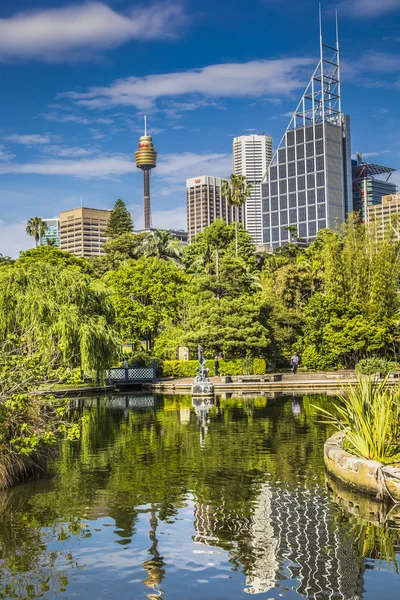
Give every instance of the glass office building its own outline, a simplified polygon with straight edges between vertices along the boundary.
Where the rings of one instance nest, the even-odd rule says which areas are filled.
[[[43,219],[47,226],[47,229],[40,239],[40,245],[45,246],[49,244],[53,245],[59,248],[60,246],[60,218],[55,218],[53,219]]]
[[[265,176],[263,186],[263,244],[273,248],[285,245],[295,233],[300,242],[309,243],[315,239],[318,231],[327,227],[334,228],[344,221],[347,214],[353,210],[350,138],[350,118],[341,112],[340,89],[340,71],[338,38],[335,46],[328,46],[321,41],[320,60],[317,67],[273,157],[272,162]]]

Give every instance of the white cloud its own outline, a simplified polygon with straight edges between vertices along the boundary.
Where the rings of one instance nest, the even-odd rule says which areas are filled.
[[[31,174],[57,176],[71,176],[79,178],[110,178],[124,175],[137,171],[136,165],[130,155],[115,154],[110,156],[102,155],[90,158],[83,158],[79,160],[70,160],[52,159],[40,162],[24,163],[12,162],[0,165],[0,174]],[[197,154],[188,152],[181,154],[168,154],[160,157],[155,175],[164,178],[166,182],[175,183],[179,181],[184,186],[186,178],[203,174],[222,176],[229,174],[231,170],[231,156],[227,154]]]
[[[74,123],[86,125],[97,124],[113,124],[113,119],[109,118],[89,118],[74,114],[66,114],[60,115],[57,113],[49,113],[42,116],[47,120],[63,123]]]
[[[15,154],[12,154],[4,150],[4,146],[0,145],[0,160],[12,160],[14,157],[15,159]]]
[[[92,57],[95,51],[119,46],[130,40],[137,39],[146,40],[175,37],[178,29],[187,21],[181,4],[175,3],[163,3],[132,10],[125,14],[120,14],[102,2],[87,2],[83,4],[57,8],[20,12],[8,18],[0,19],[0,56],[3,60],[19,58],[43,60],[47,62],[57,62],[74,59],[84,60]]]
[[[16,143],[29,146],[36,145],[46,144],[50,144],[53,140],[50,136],[46,135],[36,134],[30,134],[22,135],[14,134],[7,137],[6,140]]]
[[[339,11],[358,19],[372,19],[380,16],[385,15],[400,9],[400,0],[344,0],[338,5]]]
[[[83,93],[72,91],[60,94],[59,96],[70,99],[81,105],[95,109],[124,105],[144,109],[152,108],[156,99],[165,99],[193,94],[211,98],[233,98],[262,97],[266,95],[287,95],[304,86],[308,75],[304,70],[316,61],[306,58],[285,58],[274,60],[262,60],[243,63],[217,64],[182,72],[150,75],[142,77],[133,77],[117,80],[107,87],[94,87]],[[199,106],[199,101],[185,103],[179,107],[173,106],[170,110],[193,110]]]
[[[91,155],[91,154],[95,153],[96,149],[94,148],[70,147],[64,147],[56,146],[50,145],[52,146],[46,146],[42,149],[47,153],[61,157],[65,157],[78,158]]]
[[[17,223],[5,223],[4,221],[0,221],[0,253],[4,256],[10,256],[14,258],[18,257],[20,251],[32,248],[35,244],[34,240],[27,235],[25,230],[26,228],[26,221],[22,221]]]

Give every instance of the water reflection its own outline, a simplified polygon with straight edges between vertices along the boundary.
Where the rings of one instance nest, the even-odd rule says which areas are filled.
[[[76,412],[87,415],[82,438],[77,444],[63,445],[49,477],[21,486],[0,495],[0,598],[81,597],[90,600],[100,598],[189,598],[245,598],[254,593],[266,598],[331,598],[349,600],[394,597],[398,589],[399,517],[396,511],[335,487],[335,482],[326,482],[321,448],[330,431],[327,425],[319,423],[312,404],[328,405],[328,397],[268,397],[218,398],[216,402],[196,398],[127,395],[73,400]]]

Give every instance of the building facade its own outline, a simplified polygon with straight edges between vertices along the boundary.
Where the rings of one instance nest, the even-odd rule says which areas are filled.
[[[306,244],[315,240],[318,231],[327,227],[336,228],[353,209],[350,142],[350,118],[341,112],[339,49],[337,38],[335,47],[325,45],[321,40],[320,53],[320,60],[274,155],[263,182],[263,245],[274,248],[284,245],[290,241],[290,236],[295,235]]]
[[[80,257],[98,256],[104,254],[103,245],[107,240],[104,233],[111,211],[107,210],[88,208],[77,208],[71,210],[60,212],[60,248]]]
[[[43,219],[47,226],[47,230],[45,232],[40,238],[40,245],[44,246],[51,245],[60,248],[60,218],[55,218],[53,219]]]
[[[396,193],[397,189],[396,184],[389,181],[391,175],[396,169],[371,163],[363,162],[362,158],[362,154],[358,151],[356,159],[352,161],[353,195],[353,200],[354,210],[359,212],[362,220],[365,220],[368,207],[382,204],[382,196],[388,196]],[[383,176],[383,179],[378,178]]]
[[[381,199],[381,203],[373,205],[366,206],[366,221],[375,226],[377,239],[381,241],[385,237],[391,237],[400,242],[400,193],[390,195],[385,196]]]
[[[223,219],[229,224],[235,221],[242,222],[243,216],[243,208],[237,209],[231,206],[222,195],[222,184],[224,180],[220,178],[211,176],[201,176],[189,179],[186,181],[187,195],[187,210],[188,238],[189,242],[197,234],[203,231],[209,225],[219,218]]]
[[[259,135],[245,135],[234,138],[233,143],[233,173],[237,175],[242,175],[246,177],[247,183],[251,185],[251,193],[245,204],[244,217],[244,224],[246,229],[251,236],[255,245],[259,245],[263,243],[262,211],[262,191],[261,184],[268,167],[272,159],[272,137],[268,135],[263,134]]]
[[[150,229],[135,230],[133,233],[139,234],[144,233],[150,233],[154,232],[158,230],[164,231],[170,234],[174,238],[180,241],[183,245],[187,245],[188,241],[188,234],[186,231],[182,230],[168,229],[168,230],[160,228],[148,228]]]

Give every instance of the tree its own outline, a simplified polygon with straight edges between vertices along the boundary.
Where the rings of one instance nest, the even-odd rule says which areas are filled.
[[[251,190],[251,186],[247,184],[245,176],[232,174],[228,181],[223,181],[221,193],[235,209],[236,215],[235,221],[236,243],[236,256],[238,253],[238,244],[237,227],[239,208],[243,206],[250,195]]]
[[[110,291],[100,282],[94,280],[78,268],[39,262],[28,265],[16,262],[13,266],[0,270],[0,342],[9,343],[12,348],[13,338],[19,331],[23,331],[25,343],[28,350],[33,348],[46,349],[53,356],[59,356],[59,363],[72,368],[79,367],[84,371],[95,371],[98,376],[101,372],[110,367],[118,355],[121,347],[120,340],[114,327],[115,316],[110,297]]]
[[[186,281],[185,273],[174,264],[156,257],[143,257],[136,261],[124,261],[118,270],[105,275],[104,280],[111,291],[111,297],[115,310],[117,327],[123,339],[135,342],[147,339],[149,347],[164,324],[180,321],[180,316],[183,304],[184,285]]]
[[[33,217],[28,220],[26,228],[26,233],[30,236],[34,237],[36,246],[37,247],[39,243],[41,237],[44,235],[48,228],[46,223],[44,222],[42,218],[38,217]]]
[[[131,215],[128,210],[124,202],[120,199],[118,199],[115,204],[112,210],[104,233],[107,237],[112,239],[120,236],[127,233],[131,233],[134,227]]]
[[[144,256],[152,256],[160,258],[164,260],[180,263],[183,256],[183,247],[181,242],[177,239],[173,237],[171,233],[165,230],[158,229],[152,232],[143,240],[143,252]]]
[[[15,262],[16,266],[21,267],[28,267],[38,263],[43,263],[67,267],[68,266],[78,267],[83,273],[91,273],[92,269],[88,260],[87,259],[75,256],[66,251],[60,250],[59,248],[47,245],[48,246],[40,246],[20,253],[20,257]]]

